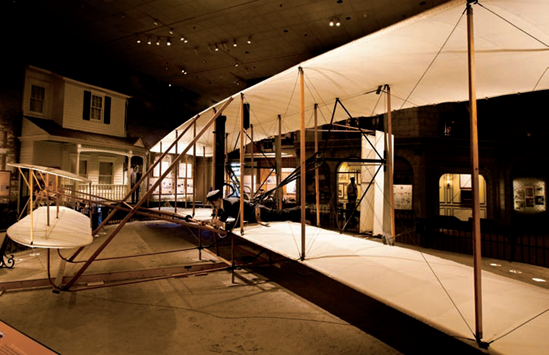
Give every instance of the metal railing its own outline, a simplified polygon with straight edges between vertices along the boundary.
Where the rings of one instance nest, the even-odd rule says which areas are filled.
[[[481,219],[481,251],[483,257],[519,262],[538,266],[549,267],[549,230],[543,227],[523,226],[518,227],[499,224],[496,220]],[[395,241],[399,242],[439,250],[472,255],[473,251],[472,228],[470,221],[461,221],[455,217],[449,216],[435,216],[428,218],[415,218],[413,214],[397,214],[396,221],[397,236]]]
[[[76,191],[74,189],[74,185],[64,185],[63,187],[67,195],[74,196],[81,199],[89,199],[89,195],[95,196],[106,199],[114,201],[119,201],[123,199],[126,195],[129,190],[128,185],[118,184],[94,184],[96,185],[79,184]]]

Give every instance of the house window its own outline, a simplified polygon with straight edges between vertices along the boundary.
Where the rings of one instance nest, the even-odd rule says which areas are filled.
[[[81,176],[87,178],[88,176],[88,164],[87,160],[80,160],[79,163],[79,176]]]
[[[100,162],[99,165],[99,178],[98,183],[101,185],[105,184],[109,185],[113,184],[113,163],[111,162]]]
[[[111,114],[111,97],[107,96],[102,96],[94,94],[90,91],[84,90],[83,107],[83,114],[82,118],[87,121],[103,122],[105,124],[110,124]]]
[[[99,120],[99,122],[102,118],[103,97],[102,99],[102,97],[94,95],[92,95],[91,106],[90,118],[93,120]]]
[[[32,85],[31,88],[30,107],[30,111],[40,113],[44,113],[45,90],[45,88],[40,86]]]

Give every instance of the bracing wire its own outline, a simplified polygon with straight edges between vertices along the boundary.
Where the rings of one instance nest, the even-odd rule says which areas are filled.
[[[424,253],[420,252],[421,255],[427,265],[433,274],[439,284],[448,297],[450,301],[453,305],[456,310],[473,336],[474,339],[475,335],[475,334],[472,329],[469,325],[459,308],[440,279],[430,264],[425,257]]]
[[[499,18],[510,25],[526,35],[530,37],[541,44],[546,47],[549,47],[549,45],[544,42],[538,38],[527,32],[521,28],[505,18],[486,7],[478,2],[475,3],[495,16]]]
[[[429,64],[424,72],[414,86],[406,98],[403,102],[401,106],[401,109],[408,101],[408,100],[413,93],[419,85],[438,57],[446,45],[449,40],[452,36],[457,27],[461,21],[466,11],[467,10],[464,10],[453,28],[442,45],[439,50],[436,54],[433,59]]]
[[[543,311],[527,320],[514,328],[503,334],[497,338],[492,340],[488,343],[490,344],[506,336],[523,326],[537,318],[548,312],[549,312],[549,309],[547,309]]]

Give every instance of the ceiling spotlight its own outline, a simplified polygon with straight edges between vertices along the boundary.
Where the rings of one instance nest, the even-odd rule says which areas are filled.
[[[217,44],[215,44],[215,50],[216,52],[219,51],[219,48]]]
[[[340,26],[340,22],[338,18],[335,25],[337,26]]]
[[[171,87],[171,83],[169,83],[168,86]]]
[[[182,74],[187,74],[186,70],[183,68],[181,70]]]
[[[148,43],[149,45],[153,42],[151,42],[151,37],[148,37],[147,45]]]
[[[188,39],[184,39],[184,43],[188,43]]]
[[[235,60],[235,67],[238,67],[239,63],[238,64],[238,60]]]
[[[233,42],[233,47],[237,47],[237,42],[235,38]]]
[[[170,28],[169,33],[169,34],[173,35],[174,33],[174,32],[173,28]]]
[[[185,37],[183,36],[182,35],[180,39],[182,42],[185,41]]]
[[[329,23],[329,26],[333,27],[334,25],[334,21],[332,18]]]
[[[156,45],[160,45],[160,37],[157,37]]]
[[[154,25],[157,26],[158,26],[158,20],[155,19],[153,22]]]
[[[141,40],[139,36],[137,36],[137,40],[136,41],[138,44],[141,43]]]
[[[171,46],[171,39],[169,38],[167,38],[167,46]]]
[[[251,35],[248,37],[247,44],[251,44],[252,42],[252,40]]]

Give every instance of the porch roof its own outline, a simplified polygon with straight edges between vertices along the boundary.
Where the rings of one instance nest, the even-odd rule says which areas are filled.
[[[47,119],[43,119],[30,116],[25,116],[23,117],[50,136],[56,138],[54,140],[66,142],[92,144],[114,148],[136,150],[140,152],[144,152],[147,150],[141,138],[133,137],[124,138],[100,134],[69,129],[64,128],[54,121]]]

